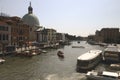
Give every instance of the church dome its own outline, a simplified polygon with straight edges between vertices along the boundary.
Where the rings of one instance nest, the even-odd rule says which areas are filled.
[[[31,26],[39,26],[39,21],[37,17],[35,15],[31,14],[25,14],[22,19],[24,23],[25,23]]]
[[[22,19],[22,21],[26,24],[30,25],[31,26],[39,26],[39,21],[37,17],[33,14],[33,8],[31,7],[31,3],[30,1],[30,6],[28,8],[28,14],[25,14]]]

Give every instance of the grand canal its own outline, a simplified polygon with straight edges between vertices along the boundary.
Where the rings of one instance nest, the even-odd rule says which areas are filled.
[[[76,69],[77,57],[86,52],[89,50],[94,49],[102,49],[104,48],[97,45],[90,45],[85,42],[86,41],[80,41],[82,42],[78,43],[74,41],[75,42],[71,42],[71,45],[67,45],[58,49],[52,49],[46,50],[49,52],[47,53],[43,53],[37,56],[31,57],[33,58],[10,56],[5,57],[6,61],[5,63],[0,65],[0,80],[86,80],[85,73],[80,73],[76,72]],[[65,59],[62,59],[57,56],[57,51],[60,50],[64,52]],[[86,48],[74,48],[70,47],[73,45],[81,45],[85,47]]]

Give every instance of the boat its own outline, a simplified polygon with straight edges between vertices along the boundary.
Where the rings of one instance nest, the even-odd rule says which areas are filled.
[[[47,51],[46,50],[42,50],[42,53],[47,53]]]
[[[4,59],[0,58],[0,63],[2,64],[6,61]]]
[[[83,46],[72,46],[72,48],[86,48]]]
[[[57,56],[58,54],[58,57],[64,58],[64,53],[62,51],[58,51]]]
[[[105,71],[99,71],[91,70],[93,71],[88,71],[86,75],[87,79],[90,80],[119,80],[120,78],[120,73],[119,72],[115,72]]]
[[[110,69],[115,70],[120,70],[120,64],[110,64]]]
[[[77,42],[80,43],[80,41]]]
[[[96,66],[97,66],[97,65],[102,59],[102,51],[100,50],[91,50],[83,54],[77,58],[77,71],[84,70],[84,71],[89,70],[90,70]]]
[[[26,51],[22,51],[20,54],[21,56],[25,56],[30,57],[32,56],[32,54],[30,50],[24,50]]]
[[[101,46],[105,47],[109,44],[106,43],[97,43]]]
[[[39,53],[47,53],[47,51],[46,50],[38,49]]]
[[[37,53],[33,50],[26,50],[24,51],[23,51],[17,55],[23,56],[30,57],[37,55]]]
[[[115,62],[120,62],[120,51],[118,47],[113,45],[108,45],[110,46],[106,46],[108,47],[104,50],[103,55],[103,61],[106,62],[112,63]]]

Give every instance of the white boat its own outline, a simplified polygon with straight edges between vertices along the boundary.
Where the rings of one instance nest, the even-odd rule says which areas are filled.
[[[4,63],[6,61],[4,59],[0,58],[0,63]]]
[[[120,64],[110,64],[110,69],[115,70],[120,70]]]
[[[42,50],[42,53],[47,53],[47,51],[46,50]]]
[[[88,71],[86,75],[87,79],[90,80],[119,80],[120,78],[120,73],[119,72],[115,72],[105,71],[100,72],[98,71],[99,72],[95,71]]]
[[[86,53],[82,55],[77,58],[77,68],[78,72],[80,70],[89,70],[95,67],[102,59],[102,51],[100,50],[91,50]]]
[[[111,46],[106,46],[108,47],[104,50],[103,55],[103,60],[106,62],[120,62],[120,51],[118,47],[117,46],[109,45]]]

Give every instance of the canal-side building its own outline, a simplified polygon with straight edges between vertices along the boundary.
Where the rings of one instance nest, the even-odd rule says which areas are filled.
[[[0,21],[0,53],[3,49],[3,47],[4,49],[6,45],[10,45],[11,43],[11,26],[10,26],[6,23],[2,21]]]
[[[88,38],[88,40],[94,41],[95,39],[95,35],[89,35]]]
[[[33,14],[33,9],[31,5],[31,1],[28,8],[28,13],[26,14],[22,17],[22,21],[26,24],[28,24],[30,26],[29,29],[29,39],[32,43],[32,41],[36,41],[37,38],[36,31],[40,26],[39,20],[38,20],[37,16]]]
[[[36,41],[41,44],[47,44],[47,29],[46,28],[41,26],[41,27],[36,30],[36,33],[37,37]]]
[[[28,41],[29,43],[29,25],[23,23],[21,19],[22,18],[16,17],[11,17],[11,21],[6,22],[10,25],[11,25],[11,44],[17,46],[22,46],[26,44]]]
[[[104,39],[101,35],[101,32],[97,30],[95,33],[95,35],[94,40],[99,43],[102,43]]]
[[[65,34],[63,33],[56,33],[56,41],[59,42],[65,42],[66,40]]]
[[[95,39],[97,42],[101,42],[110,43],[118,43],[119,42],[119,38],[120,34],[119,36],[120,31],[119,33],[119,28],[103,28],[99,31],[97,30],[96,32]]]
[[[1,16],[0,18],[1,20],[0,21],[1,23],[0,24],[1,26],[0,27],[2,30],[7,30],[5,31],[4,32],[3,31],[0,33],[2,36],[1,35],[1,40],[4,40],[4,38],[3,33],[6,34],[5,40],[6,40],[10,40],[5,42],[9,43],[5,46],[9,45],[20,46],[27,44],[25,43],[29,41],[29,25],[23,23],[20,17],[14,16],[16,17],[7,17]],[[8,37],[7,39],[7,35],[8,33]]]
[[[46,31],[47,29],[47,38],[48,44],[52,44],[56,43],[56,30],[54,29],[48,29],[47,27]]]

